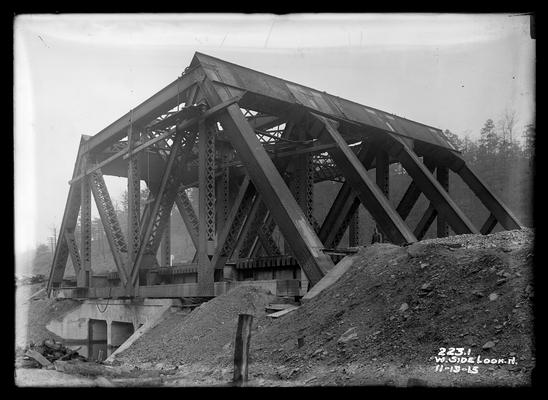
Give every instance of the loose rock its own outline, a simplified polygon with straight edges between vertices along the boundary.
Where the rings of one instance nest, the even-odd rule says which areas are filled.
[[[485,343],[482,347],[484,349],[490,349],[492,348],[496,346],[494,345],[496,345],[494,341],[489,341]]]
[[[358,338],[358,335],[355,327],[353,327],[349,329],[338,339],[338,343],[346,343],[350,341],[355,340]]]

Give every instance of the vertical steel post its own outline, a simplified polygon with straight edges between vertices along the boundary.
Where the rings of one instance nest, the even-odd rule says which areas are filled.
[[[91,197],[90,180],[88,176],[85,176],[81,181],[81,211],[80,215],[81,227],[80,251],[81,259],[81,268],[77,278],[77,287],[89,287],[91,278],[90,276],[91,272]],[[83,163],[83,170],[84,172],[88,162],[88,156],[84,156]]]
[[[348,229],[349,229],[348,243],[349,247],[354,247],[359,246],[360,229],[359,220],[359,207],[358,207],[350,219],[349,225]]]
[[[216,178],[216,223],[217,241],[219,238],[220,232],[222,231],[229,212],[230,198],[230,183],[229,168],[225,167],[222,171],[222,174]],[[230,154],[226,144],[221,142],[215,144],[219,153],[222,163],[227,163],[229,159]]]
[[[164,230],[160,247],[160,266],[171,266],[171,222],[169,217],[166,223]]]
[[[440,166],[438,165],[436,169],[436,177],[442,187],[449,193],[449,167]],[[437,217],[437,237],[445,237],[449,235],[449,227],[446,220],[442,215],[438,214]]]
[[[128,247],[127,260],[125,264],[126,275],[130,275],[131,269],[139,251],[140,241],[140,178],[139,155],[132,155],[128,161],[128,182],[127,180],[128,200],[127,233]],[[139,139],[139,132],[134,130],[131,125],[128,132],[128,147],[131,152]],[[131,284],[127,289],[129,295],[132,290]]]
[[[199,178],[199,241],[198,258],[199,262],[198,275],[198,294],[201,296],[214,296],[214,268],[210,260],[209,256],[214,254],[216,237],[215,234],[215,145],[213,132],[203,119],[199,123],[199,144],[198,148],[199,162],[198,172]]]
[[[381,192],[385,195],[388,200],[389,196],[389,156],[386,151],[379,147],[376,152],[376,162],[375,160],[376,168],[375,174],[376,182],[377,186],[381,189]],[[373,238],[372,242],[385,242],[387,238],[386,238],[378,224],[376,224],[374,228]]]
[[[52,289],[61,285],[69,254],[69,247],[66,240],[62,240],[66,232],[73,232],[76,226],[81,204],[81,182],[70,183],[70,185],[58,238],[48,281],[47,286],[48,295],[51,294]],[[82,150],[87,137],[83,135],[80,142],[79,148],[74,167],[72,177],[73,179],[80,174],[81,170]]]

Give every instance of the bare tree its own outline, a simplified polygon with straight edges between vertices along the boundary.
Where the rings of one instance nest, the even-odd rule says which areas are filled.
[[[519,145],[515,139],[515,130],[518,122],[518,118],[515,110],[506,109],[502,117],[498,122],[498,127],[500,139],[499,146],[499,150],[502,156],[504,162],[507,162],[509,158],[513,159],[517,157],[521,149],[520,149]]]

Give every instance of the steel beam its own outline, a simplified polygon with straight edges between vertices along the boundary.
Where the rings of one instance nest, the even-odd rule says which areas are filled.
[[[125,159],[142,151],[159,141],[165,140],[175,135],[176,131],[183,131],[194,127],[201,121],[210,118],[230,105],[238,102],[241,98],[241,96],[236,96],[207,110],[200,116],[184,120],[177,124],[176,128],[172,128],[167,132],[136,147],[132,152],[125,155],[122,157]]]
[[[287,159],[279,161],[275,164],[279,172],[284,175],[291,166],[293,170],[288,183],[288,187],[306,216],[308,221],[317,232],[313,215],[313,164],[310,156],[307,153],[306,157]],[[273,240],[271,236],[276,226],[275,222],[270,211],[263,205],[256,218],[254,225],[249,232],[248,237],[248,246],[243,246],[244,252],[241,257],[255,257],[259,254],[261,250],[265,250],[268,255],[279,255],[281,252],[278,246]],[[289,122],[281,137],[287,138],[295,131],[293,122]],[[304,139],[305,133],[304,129],[297,132],[300,139]],[[284,252],[291,247],[286,241],[284,247]]]
[[[229,167],[221,167],[222,172],[220,176],[216,178],[215,186],[216,190],[215,198],[216,200],[216,230],[218,236],[222,230],[228,214],[230,206],[230,201],[229,197],[230,191],[230,171]],[[217,142],[217,150],[219,153],[222,164],[228,163],[230,156],[230,152],[226,145],[221,142]]]
[[[406,191],[402,197],[396,209],[396,210],[404,220],[406,219],[422,193],[417,185],[414,181],[411,181]],[[435,167],[429,164],[425,164],[428,170],[433,174]]]
[[[264,115],[259,115],[254,117],[247,119],[250,125],[255,129],[269,129],[283,123],[282,119],[276,116]]]
[[[77,276],[77,287],[88,287],[90,282],[91,268],[91,198],[90,181],[87,176],[80,184],[81,190],[80,230],[81,235],[80,240],[81,267],[80,272]],[[87,163],[87,155],[85,155],[83,161],[84,167]]]
[[[258,238],[262,247],[265,251],[268,256],[273,256],[282,255],[277,245],[272,238],[272,233],[275,227],[275,224],[270,213],[268,210],[262,224],[257,231]],[[252,256],[258,255],[258,245],[251,252]]]
[[[431,202],[420,220],[415,229],[414,233],[418,240],[422,240],[422,239],[426,233],[433,222],[437,215],[437,212]]]
[[[436,177],[442,187],[449,193],[449,168],[442,166],[437,166],[436,171]],[[443,216],[439,215],[437,217],[437,237],[445,237],[449,235],[449,227]]]
[[[141,144],[136,146],[131,150],[128,148],[123,149],[94,166],[87,169],[82,173],[72,178],[69,182],[71,184],[77,182],[85,176],[88,175],[120,158],[127,159],[134,156],[159,142],[167,140],[175,135],[176,130],[183,131],[195,126],[199,121],[212,116],[224,108],[228,105],[236,103],[240,98],[239,96],[232,99],[206,111],[200,116],[186,119],[177,124],[177,128],[168,129],[168,132],[161,134]]]
[[[80,274],[81,266],[81,260],[78,246],[76,242],[74,232],[70,231],[65,231],[64,237],[67,243],[72,263],[77,278]]]
[[[460,177],[489,211],[493,214],[504,229],[508,230],[521,228],[522,224],[503,202],[489,189],[476,173],[473,172],[460,155],[454,152],[445,150],[427,143],[420,142],[416,145],[418,152],[423,155],[428,156],[435,160],[438,165],[446,166]]]
[[[69,254],[69,249],[67,243],[64,239],[65,232],[74,230],[76,226],[81,203],[81,192],[80,183],[70,184],[63,216],[55,250],[47,286],[48,295],[50,294],[53,287],[59,285],[62,281],[66,266]],[[73,170],[73,177],[77,176],[81,169],[81,161],[83,153],[83,143],[87,140],[87,136],[82,136],[79,146],[78,151]]]
[[[359,214],[359,206],[355,211],[351,218],[349,222],[349,230],[348,243],[349,247],[354,247],[359,246],[360,231]]]
[[[198,258],[200,267],[198,270],[198,291],[203,296],[213,296],[214,290],[214,269],[209,257],[214,254],[215,244],[216,240],[215,233],[215,139],[214,132],[211,125],[202,120],[199,124],[199,144],[198,148],[199,154],[199,213],[198,211],[199,229]]]
[[[352,218],[359,206],[360,202],[359,200],[352,190],[351,185],[346,182],[344,183],[339,191],[320,229],[319,236],[321,241],[329,248],[333,248],[337,246],[342,238]]]
[[[128,166],[127,192],[128,204],[127,228],[128,236],[128,248],[127,261],[125,266],[126,272],[129,276],[134,260],[136,259],[140,244],[140,218],[141,214],[140,209],[141,186],[140,188],[141,178],[139,163],[139,156],[134,156],[129,159]],[[132,129],[131,125],[128,134],[128,150],[132,151],[139,139],[139,132]]]
[[[76,183],[88,175],[118,159],[128,152],[127,148],[118,152],[99,163],[93,166],[94,167],[87,168],[81,173],[77,176],[70,180],[69,183],[70,184]]]
[[[199,211],[198,215],[199,225],[199,249],[209,256],[213,254],[216,242],[215,232],[216,214],[215,159],[215,134],[212,124],[201,121],[199,125],[199,142],[198,146],[199,162],[198,170],[199,180],[199,197],[198,201],[199,205]]]
[[[406,219],[419,198],[421,194],[421,192],[417,185],[414,181],[411,181],[406,191],[402,197],[396,209],[396,210],[404,220]]]
[[[332,122],[323,117],[314,115],[313,118],[320,122],[323,134],[319,139],[324,142],[332,142],[337,144],[338,148],[329,152],[339,168],[343,171],[345,178],[353,187],[362,203],[369,211],[373,217],[380,226],[391,242],[398,244],[411,243],[417,240],[401,218],[393,208],[378,186],[371,181],[364,166],[359,160],[357,156],[347,144],[342,136],[334,126]]]
[[[491,233],[494,228],[497,224],[497,220],[495,216],[491,213],[485,222],[482,226],[480,230],[481,234],[485,235]]]
[[[378,147],[376,152],[375,165],[375,182],[387,199],[389,198],[389,171],[390,165],[389,163],[390,159],[388,153],[382,147]],[[376,224],[374,228],[375,232],[374,233],[376,241],[381,243],[386,241],[380,225]]]
[[[178,188],[180,188],[182,179],[183,178],[181,165],[186,164],[181,160],[186,160],[194,145],[195,136],[194,133],[187,133],[184,148],[181,156],[177,156],[176,164],[173,166],[163,193],[161,197],[159,208],[154,218],[153,227],[146,245],[145,253],[154,256],[158,252],[164,231],[170,218],[174,203],[178,193]],[[152,213],[149,218],[153,218]]]
[[[194,246],[196,251],[198,250],[199,234],[199,224],[198,219],[186,192],[187,191],[180,186],[175,202]]]
[[[248,258],[252,257],[257,254],[258,248],[261,241],[259,234],[260,229],[263,227],[264,223],[268,210],[264,202],[260,202],[258,210],[247,233],[247,237],[242,246],[240,253],[240,258]]]
[[[312,284],[317,283],[334,264],[328,256],[322,252],[323,245],[310,225],[272,161],[257,138],[254,131],[241,112],[238,106],[233,104],[227,107],[224,111],[219,113],[219,119],[233,147],[238,153],[256,189],[273,214],[274,219],[285,238],[291,242],[293,253]],[[214,86],[206,77],[201,83],[201,87],[210,105],[218,104],[232,96],[231,91],[226,86],[222,89]]]
[[[213,269],[219,269],[223,268],[227,259],[231,256],[234,251],[237,239],[241,236],[240,232],[252,205],[253,198],[256,194],[255,188],[251,183],[249,177],[246,176],[241,185],[239,191],[227,216],[227,220],[220,233],[217,248],[212,260]]]
[[[313,225],[313,191],[314,179],[313,175],[314,171],[312,163],[312,156],[309,154],[299,156],[293,159],[294,172],[294,176],[290,187],[298,203],[305,214],[310,224]]]
[[[261,204],[261,196],[257,193],[250,201],[250,205],[247,212],[242,228],[236,238],[233,253],[237,258],[245,258],[249,256],[249,252],[246,252],[246,247],[249,251],[249,247],[246,242],[247,242],[249,237],[249,233],[252,228],[254,223]]]
[[[88,152],[92,150],[98,150],[104,146],[108,146],[111,142],[119,140],[127,135],[127,131],[130,126],[140,126],[148,122],[156,116],[166,112],[178,105],[177,102],[183,97],[182,93],[196,83],[195,69],[183,75],[142,103],[137,106],[113,123],[92,137],[84,146],[84,152]]]
[[[140,267],[145,254],[146,253],[154,257],[160,243],[165,223],[171,212],[180,183],[181,175],[176,173],[177,169],[175,165],[180,154],[183,138],[185,138],[185,143],[181,158],[182,162],[186,161],[186,157],[192,148],[194,144],[196,133],[192,132],[186,133],[180,130],[176,135],[164,170],[157,194],[151,207],[146,220],[143,225],[143,233],[139,250],[137,257],[132,267],[131,276],[131,284],[133,288],[137,288]]]
[[[319,232],[319,237],[326,247],[331,248],[336,247],[339,243],[345,232],[349,224],[352,217],[359,208],[360,201],[352,187],[351,183],[345,182],[340,189],[324,220]],[[365,143],[362,146],[358,154],[358,159],[364,166],[366,170],[371,168],[371,165],[375,156],[374,145]]]
[[[171,224],[169,218],[165,226],[160,247],[160,266],[171,266]]]
[[[110,196],[102,175],[101,170],[97,170],[90,175],[90,182],[91,188],[95,201],[97,209],[99,213],[110,248],[123,286],[127,284],[127,275],[125,267],[125,254],[127,254],[127,248],[117,216],[111,201]]]
[[[252,243],[243,247],[244,253],[240,256],[247,257],[256,257],[264,250],[267,255],[279,255],[281,252],[278,246],[271,237],[276,225],[271,213],[266,206],[262,203],[252,227],[248,234],[247,244]],[[307,181],[308,177],[302,174],[309,173],[308,168],[311,162],[304,164],[301,160],[293,159],[278,160],[274,163],[282,176],[286,175],[289,169],[293,168],[293,172],[290,176],[289,182],[286,181],[291,192],[310,223],[312,222],[312,210],[306,207],[312,207],[312,199],[307,198],[308,193],[301,189],[306,188],[311,190],[312,181]],[[288,122],[284,130],[280,137],[286,139],[295,131],[293,122]],[[300,139],[304,139],[305,131],[296,132]],[[284,247],[284,252],[291,247],[286,241]],[[309,159],[307,154],[304,159]]]
[[[441,185],[436,180],[425,165],[421,162],[412,150],[408,147],[407,143],[395,135],[391,135],[392,141],[392,145],[389,151],[391,155],[400,162],[407,172],[413,179],[419,188],[435,207],[437,212],[444,217],[457,234],[474,233],[479,233],[479,232],[451,198]]]
[[[520,229],[522,225],[520,222],[515,216],[500,200],[467,165],[463,164],[459,170],[455,171],[475,194],[501,225],[505,230]]]

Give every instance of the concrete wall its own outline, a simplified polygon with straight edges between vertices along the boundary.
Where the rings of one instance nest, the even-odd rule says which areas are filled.
[[[178,299],[145,299],[139,302],[132,302],[128,300],[87,300],[79,307],[69,312],[59,319],[53,320],[48,323],[46,328],[66,340],[71,341],[81,341],[90,339],[90,332],[94,340],[104,337],[107,341],[108,346],[114,347],[118,346],[129,337],[142,325],[162,314],[172,306],[181,304]],[[106,321],[106,332],[102,332],[105,328],[105,324],[93,323],[97,321]]]

